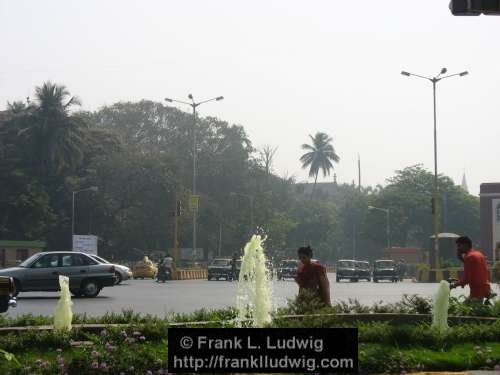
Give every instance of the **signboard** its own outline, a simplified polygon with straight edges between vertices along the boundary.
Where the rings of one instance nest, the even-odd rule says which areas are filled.
[[[190,195],[189,198],[189,210],[192,211],[198,211],[199,205],[199,200],[200,196],[198,195]]]
[[[76,251],[91,254],[97,255],[97,243],[98,237],[93,235],[73,235],[73,251]]]

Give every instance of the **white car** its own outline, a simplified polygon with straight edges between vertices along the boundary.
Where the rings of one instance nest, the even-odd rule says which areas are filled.
[[[89,254],[90,256],[98,262],[102,264],[109,264],[114,266],[115,268],[115,274],[116,278],[115,285],[119,285],[122,281],[130,279],[132,276],[132,272],[130,268],[129,267],[117,264],[114,264],[101,257],[97,256],[98,255]]]

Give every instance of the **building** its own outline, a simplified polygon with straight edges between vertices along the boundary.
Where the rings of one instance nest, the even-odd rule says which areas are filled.
[[[480,185],[480,247],[488,257],[488,260],[499,261],[500,251],[500,183],[484,183]]]
[[[2,268],[16,266],[20,262],[25,260],[34,254],[42,251],[46,246],[45,242],[39,241],[10,241],[2,240],[0,243],[0,267]]]

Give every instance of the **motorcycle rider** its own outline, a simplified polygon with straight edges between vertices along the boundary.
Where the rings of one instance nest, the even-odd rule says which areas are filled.
[[[160,262],[158,266],[158,273],[157,282],[161,281],[164,282],[171,279],[172,270],[173,258],[167,252],[167,254]]]
[[[163,260],[164,266],[167,273],[168,278],[171,279],[173,264],[173,258],[168,252],[167,254]]]

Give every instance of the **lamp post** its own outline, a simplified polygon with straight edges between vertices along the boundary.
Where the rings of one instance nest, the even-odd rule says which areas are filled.
[[[193,113],[193,127],[192,131],[193,135],[193,170],[192,191],[192,195],[195,196],[196,194],[196,148],[197,144],[196,137],[196,108],[202,104],[213,101],[219,101],[225,98],[221,96],[199,102],[195,102],[192,94],[189,94],[188,97],[192,102],[188,102],[166,98],[164,100],[170,103],[178,103],[188,105],[192,107]],[[194,210],[193,215],[193,257],[196,251],[197,229],[197,210]]]
[[[254,196],[241,193],[231,192],[230,195],[233,196],[240,196],[248,198],[250,201],[250,206],[251,224],[251,231],[255,230],[254,229],[254,204],[255,200]]]
[[[439,254],[440,210],[439,200],[438,179],[437,156],[437,127],[436,104],[436,84],[440,81],[444,79],[457,76],[462,77],[468,74],[468,72],[464,71],[460,73],[451,74],[443,76],[442,75],[447,73],[447,68],[442,68],[440,73],[434,77],[427,77],[403,71],[402,70],[401,74],[408,77],[412,76],[430,81],[432,83],[433,93],[433,107],[434,129],[433,127],[434,135],[434,192],[433,196],[434,212],[434,246],[435,266],[436,270],[440,267]]]
[[[75,198],[76,194],[77,194],[84,191],[91,191],[96,192],[98,191],[98,187],[96,186],[93,186],[75,191],[72,192],[72,251],[73,249],[73,237],[75,234]]]
[[[390,249],[391,245],[390,234],[390,209],[380,208],[372,206],[368,206],[368,209],[371,210],[378,210],[386,213],[386,225],[387,245],[387,249]]]

